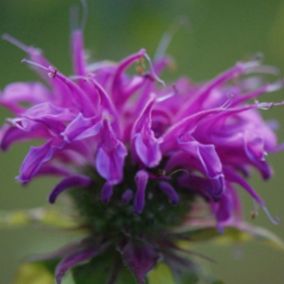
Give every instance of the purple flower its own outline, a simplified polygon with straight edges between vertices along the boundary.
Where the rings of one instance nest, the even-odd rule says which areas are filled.
[[[29,58],[24,60],[44,79],[46,83],[13,83],[4,88],[0,97],[0,104],[11,111],[13,117],[7,120],[0,133],[2,150],[6,150],[15,143],[38,139],[43,143],[39,146],[31,147],[22,164],[17,179],[24,185],[40,175],[54,175],[63,178],[52,191],[48,200],[53,203],[61,192],[74,187],[89,188],[100,193],[101,201],[111,207],[113,195],[120,194],[120,199],[125,206],[133,205],[133,214],[142,215],[147,211],[147,204],[154,194],[162,194],[171,205],[179,206],[179,202],[184,201],[184,193],[202,198],[207,202],[216,218],[219,227],[240,218],[239,186],[243,188],[259,206],[267,212],[265,202],[247,181],[251,170],[256,169],[264,179],[270,178],[272,172],[265,155],[278,149],[277,139],[271,124],[264,121],[260,113],[260,109],[268,109],[275,104],[254,101],[263,94],[275,91],[283,87],[283,82],[260,83],[261,74],[267,70],[258,61],[240,62],[214,79],[201,84],[195,84],[185,77],[167,86],[158,77],[162,66],[167,66],[168,58],[161,58],[151,63],[146,51],[142,49],[117,63],[103,62],[87,65],[81,31],[77,30],[72,35],[72,57],[75,74],[69,78],[48,62],[38,49],[29,47],[6,35],[5,39],[24,50]],[[120,249],[130,267],[133,266],[139,283],[143,283],[144,274],[152,267],[158,258],[154,248],[148,246],[146,249],[127,243]],[[71,264],[67,268],[73,267],[75,263],[92,257],[94,253],[90,250],[75,252],[75,257],[68,256],[59,266],[57,278],[59,283],[66,270],[66,262]],[[140,72],[133,74],[127,70],[135,64]],[[139,270],[138,261],[143,262],[144,270]],[[136,260],[141,253],[146,260]],[[146,60],[150,68],[142,67]]]

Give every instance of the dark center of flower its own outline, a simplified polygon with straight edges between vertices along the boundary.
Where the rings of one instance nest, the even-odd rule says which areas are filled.
[[[132,201],[135,199],[135,176],[137,172],[137,166],[131,165],[126,165],[123,182],[113,187],[107,200],[102,200],[102,191],[105,186],[105,181],[91,169],[87,169],[87,174],[92,177],[93,181],[92,185],[82,190],[71,190],[70,194],[78,210],[82,223],[90,230],[91,234],[102,234],[111,238],[119,237],[124,234],[134,236],[157,234],[181,224],[189,210],[194,197],[192,193],[187,190],[183,190],[179,191],[178,207],[174,205],[165,192],[167,185],[175,187],[176,179],[174,175],[170,178],[166,176],[162,175],[162,170],[158,168],[152,170],[148,174],[153,177],[148,180],[145,191],[145,206],[140,214],[136,212]],[[165,190],[161,190],[164,186]]]

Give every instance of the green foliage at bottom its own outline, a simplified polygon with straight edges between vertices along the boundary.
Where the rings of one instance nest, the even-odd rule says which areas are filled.
[[[87,264],[79,266],[72,270],[73,279],[75,284],[97,284],[95,283],[102,284],[106,283],[125,284],[137,284],[133,276],[127,269],[124,264],[118,261],[115,254],[110,256],[109,254],[104,254],[106,255],[99,256],[95,258]],[[111,280],[116,278],[116,282],[111,282]]]
[[[21,265],[18,271],[15,279],[14,284],[53,284],[54,282],[54,278],[52,274],[48,269],[47,267],[40,263],[28,263]]]

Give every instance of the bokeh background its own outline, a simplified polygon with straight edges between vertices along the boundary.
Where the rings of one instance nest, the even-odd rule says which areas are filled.
[[[87,46],[93,59],[103,59],[107,58],[117,60],[143,47],[153,54],[163,33],[168,30],[181,17],[187,19],[188,24],[177,33],[169,49],[169,53],[176,59],[177,70],[169,76],[175,77],[181,74],[187,74],[197,81],[207,80],[239,60],[248,58],[259,52],[263,53],[267,64],[275,65],[284,71],[284,1],[278,0],[176,0],[89,0],[89,15],[85,33]],[[68,74],[70,70],[69,49],[70,21],[69,12],[72,5],[79,4],[79,1],[57,0],[0,0],[0,34],[7,32],[28,43],[42,48],[54,64],[60,69]],[[211,264],[211,269],[228,284],[264,284],[269,283],[284,284],[284,254],[258,243],[250,243],[241,248],[217,248],[210,246],[203,246],[198,249],[215,259],[217,263]],[[0,284],[9,284],[17,266],[26,256],[34,252],[43,252],[57,248],[69,238],[58,231],[31,226],[27,228],[6,229],[0,228]],[[53,181],[46,179],[34,182],[29,187],[21,188],[14,179],[17,174],[18,167],[29,145],[15,146],[11,153],[0,153],[0,210],[36,207],[46,204],[47,194]],[[256,175],[253,182],[267,202],[271,212],[282,219],[282,224],[273,227],[262,213],[253,223],[268,227],[284,239],[284,173],[284,154],[277,154],[270,158],[275,170],[275,177],[268,183],[263,183]],[[24,81],[37,79],[35,75],[20,61],[25,54],[1,40],[0,45],[0,88],[13,81]],[[284,108],[277,108],[263,114],[269,118],[276,116],[282,126],[279,129],[280,140],[284,142]],[[284,91],[271,95],[265,99],[284,100]],[[246,200],[247,219],[253,204]],[[1,108],[0,113],[1,124],[8,113]]]

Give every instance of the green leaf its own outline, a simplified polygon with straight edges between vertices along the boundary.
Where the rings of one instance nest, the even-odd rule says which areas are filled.
[[[257,240],[265,243],[279,250],[284,250],[284,242],[276,235],[272,232],[266,229],[259,227],[257,227],[247,223],[239,223],[234,226],[228,226],[224,228],[224,232],[220,232],[213,226],[200,226],[196,228],[192,227],[188,230],[184,228],[178,232],[189,239],[189,241],[194,242],[214,241],[217,244],[226,245],[230,245],[234,243],[242,243],[253,240]]]
[[[50,270],[46,268],[43,264],[39,263],[26,263],[22,265],[21,265],[18,270],[16,274],[15,280],[13,284],[54,284],[54,277]]]
[[[174,276],[169,266],[162,262],[161,262],[149,273],[148,278],[148,282],[146,283],[153,284],[196,284],[204,278],[205,278],[204,273],[200,266],[195,263],[191,265],[188,269],[182,271],[181,270],[179,274]]]
[[[105,255],[98,256],[88,263],[77,267],[72,270],[73,278],[75,284],[93,284],[97,283],[99,284],[108,283],[109,280],[114,273],[114,263],[117,263],[119,268],[119,272],[116,284],[136,284],[135,278],[121,262],[116,262],[116,255],[110,254],[103,254]]]
[[[15,280],[12,284],[53,284],[55,283],[54,272],[57,261],[51,260],[47,261],[43,261],[27,263],[22,264],[19,268],[16,274]],[[74,284],[74,282],[71,275],[67,275],[64,279],[63,283],[61,284]]]
[[[175,282],[171,271],[168,266],[162,263],[160,263],[149,273],[148,278],[149,284],[161,284],[159,283],[168,284],[175,284]]]
[[[40,224],[60,228],[71,228],[75,226],[75,224],[71,218],[67,216],[62,213],[50,208],[33,208],[35,209],[21,210],[17,210],[8,212],[6,211],[0,211],[0,228],[15,227],[24,226],[32,224]]]
[[[183,274],[180,278],[178,282],[178,284],[195,284],[199,283],[199,281],[202,277],[202,275],[199,276],[198,274],[192,271],[193,272],[188,272]]]

